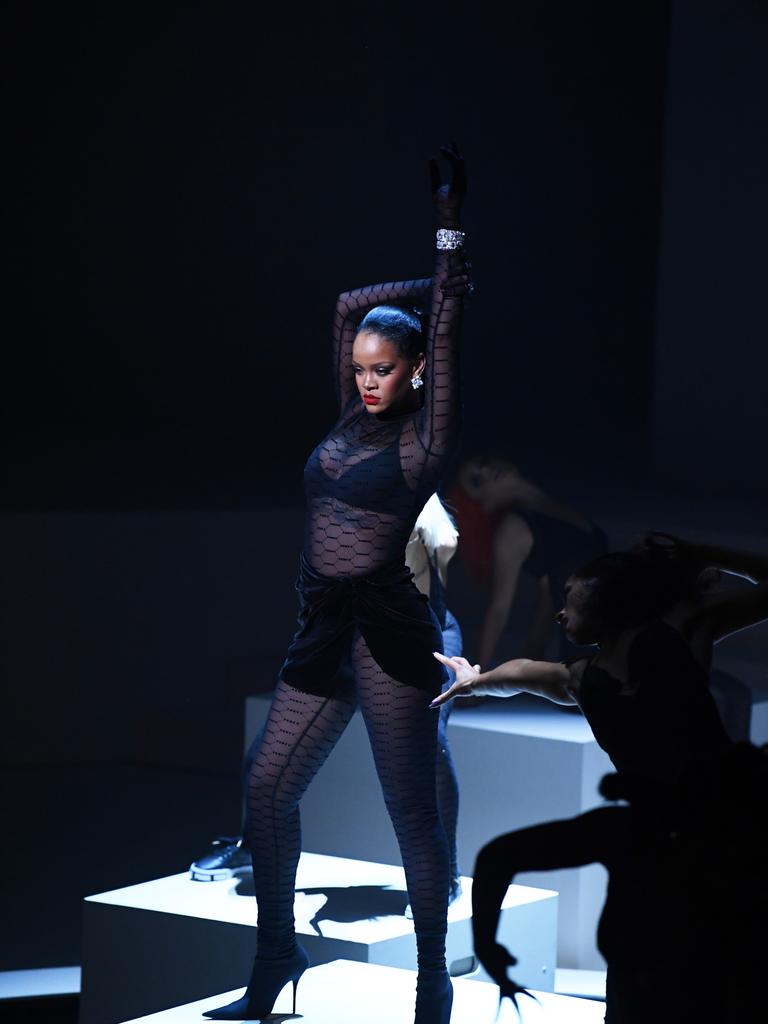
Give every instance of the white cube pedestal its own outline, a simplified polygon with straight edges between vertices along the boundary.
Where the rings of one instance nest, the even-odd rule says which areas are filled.
[[[256,944],[256,908],[254,896],[237,895],[242,882],[230,881],[201,883],[179,874],[85,899],[81,1024],[111,1024],[244,984],[249,975]],[[403,871],[396,866],[304,853],[299,864],[295,905],[297,931],[313,965],[343,959],[410,969],[417,967],[413,924],[402,915],[407,901]],[[520,958],[515,974],[521,983],[552,991],[554,984],[557,913],[557,893],[516,885],[509,887],[502,908],[499,936]],[[467,969],[471,961],[471,879],[464,878],[464,894],[450,907],[446,957],[455,972]]]

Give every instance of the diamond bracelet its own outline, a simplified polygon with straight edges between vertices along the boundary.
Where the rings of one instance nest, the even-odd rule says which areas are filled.
[[[461,248],[464,242],[466,235],[465,231],[440,228],[436,232],[436,246],[437,250],[446,251],[451,251]]]

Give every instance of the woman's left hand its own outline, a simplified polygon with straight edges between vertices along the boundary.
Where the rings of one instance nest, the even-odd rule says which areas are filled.
[[[433,652],[435,658],[447,667],[454,671],[456,679],[452,686],[433,700],[429,706],[436,709],[455,697],[468,697],[473,695],[472,684],[480,673],[480,665],[472,665],[464,658],[459,656],[448,657],[438,652]]]
[[[449,146],[440,147],[440,151],[451,167],[451,180],[447,183],[442,182],[439,165],[436,159],[430,159],[430,172],[433,197],[440,228],[458,229],[460,225],[460,211],[466,192],[466,177],[464,161],[455,142]]]

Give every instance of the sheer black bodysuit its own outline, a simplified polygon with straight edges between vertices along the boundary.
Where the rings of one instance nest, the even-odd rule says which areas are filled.
[[[299,588],[302,604],[300,628],[289,650],[249,777],[246,832],[253,858],[258,914],[258,958],[273,959],[290,956],[295,947],[293,908],[296,869],[300,852],[299,801],[359,705],[369,734],[376,768],[401,851],[416,932],[420,970],[443,966],[449,876],[448,851],[436,803],[436,743],[439,716],[428,708],[430,696],[439,692],[442,677],[431,651],[441,648],[439,625],[404,568],[404,550],[420,510],[434,489],[457,439],[459,422],[458,351],[462,298],[446,295],[439,286],[463,259],[460,251],[437,253],[434,278],[370,286],[340,296],[336,308],[333,355],[340,414],[336,424],[311,455],[304,472],[308,506]],[[432,301],[426,337],[423,406],[400,417],[370,414],[359,398],[351,356],[358,323],[373,306],[388,304],[411,305],[430,294]]]

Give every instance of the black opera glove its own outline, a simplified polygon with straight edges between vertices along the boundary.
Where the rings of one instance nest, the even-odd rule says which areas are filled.
[[[431,159],[429,163],[432,192],[439,227],[457,229],[460,223],[460,212],[466,193],[466,175],[464,161],[460,154],[455,142],[449,147],[440,147],[440,151],[450,166],[451,177],[449,182],[443,184],[437,159]]]

